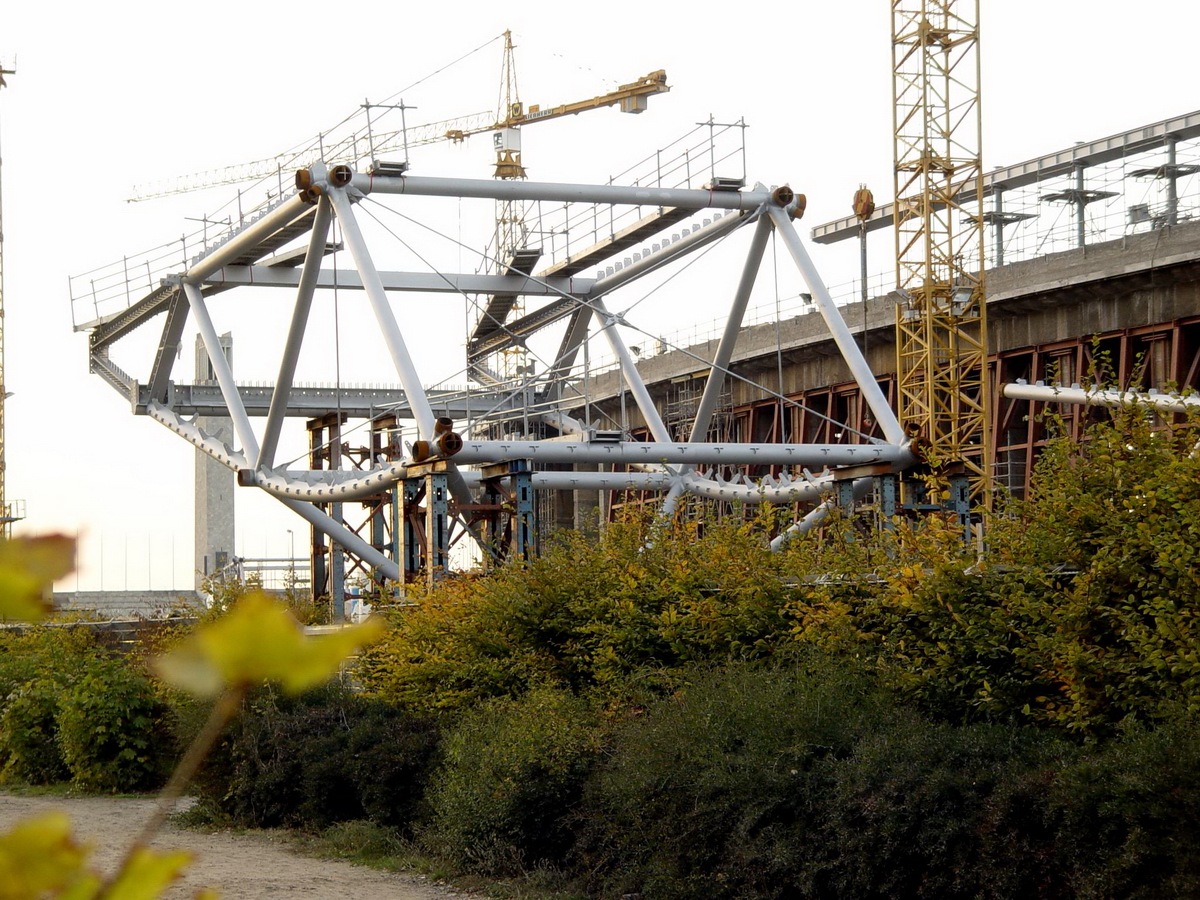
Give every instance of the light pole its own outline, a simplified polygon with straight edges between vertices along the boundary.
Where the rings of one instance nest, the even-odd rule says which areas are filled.
[[[853,197],[853,210],[859,221],[859,230],[861,273],[861,298],[863,318],[862,346],[864,357],[867,351],[867,337],[868,323],[867,319],[868,285],[866,241],[867,223],[875,208],[872,192],[863,183]]]
[[[294,549],[294,531],[290,528],[286,530],[289,537],[289,557],[288,561],[289,565],[286,580],[287,591],[290,597],[295,592],[296,588],[295,554]]]

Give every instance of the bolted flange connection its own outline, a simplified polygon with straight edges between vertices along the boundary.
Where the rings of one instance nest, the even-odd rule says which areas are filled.
[[[788,185],[782,185],[774,190],[772,194],[772,201],[784,209],[792,220],[800,219],[803,215],[806,207],[806,195],[797,193]]]
[[[295,175],[295,184],[300,197],[309,205],[317,203],[323,192],[322,185],[314,181],[313,175],[310,169],[298,169]]]
[[[412,444],[412,457],[414,462],[421,462],[434,456],[450,457],[462,450],[464,443],[460,435],[453,431],[453,420],[447,417],[440,417],[435,420],[432,441],[418,440]]]

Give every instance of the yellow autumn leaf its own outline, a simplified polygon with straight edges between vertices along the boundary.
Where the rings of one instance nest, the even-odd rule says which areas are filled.
[[[47,598],[54,581],[70,572],[74,565],[74,540],[64,535],[43,536],[0,540],[0,619],[13,619],[31,622],[41,620],[49,609]]]
[[[0,900],[37,900],[50,891],[57,891],[79,881],[85,874],[84,866],[89,849],[77,843],[72,836],[69,818],[62,812],[54,812],[20,822],[0,838]]]
[[[266,681],[279,681],[286,692],[298,693],[323,682],[333,675],[344,660],[361,647],[377,639],[383,633],[383,622],[374,619],[327,635],[309,637],[286,609],[262,592],[254,592],[240,599],[230,612],[214,622],[199,627],[183,644],[157,661],[157,671],[169,683],[200,696],[214,696],[229,686],[257,684]]]
[[[71,883],[68,887],[53,895],[53,900],[95,900],[99,894],[103,884],[101,878],[93,872],[84,873],[78,880]]]
[[[169,885],[179,877],[192,858],[191,854],[185,851],[171,851],[160,853],[143,847],[135,853],[112,884],[104,894],[104,900],[153,900]]]

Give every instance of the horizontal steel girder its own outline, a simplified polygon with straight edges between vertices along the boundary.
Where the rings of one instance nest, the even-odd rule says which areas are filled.
[[[364,194],[377,193],[472,198],[503,200],[531,200],[629,205],[697,210],[708,209],[753,210],[773,199],[769,190],[745,190],[735,191],[692,189],[670,189],[645,186],[598,185],[412,176],[375,176],[355,174],[351,182],[352,188]]]
[[[591,278],[565,277],[538,278],[520,275],[451,274],[396,272],[380,271],[379,275],[385,290],[410,292],[472,294],[504,293],[520,296],[545,296],[560,297],[564,294],[586,296],[597,279]],[[212,272],[205,280],[206,285],[229,287],[254,285],[262,287],[295,288],[299,285],[300,273],[298,269],[267,266],[229,266]],[[325,289],[363,290],[361,276],[354,270],[322,270],[315,286]]]
[[[630,490],[663,491],[677,488],[697,496],[752,505],[767,503],[788,504],[815,500],[833,487],[835,474],[827,469],[822,475],[810,476],[804,471],[798,479],[766,478],[757,483],[723,481],[691,474],[681,476],[670,472],[533,472],[531,478],[533,487],[540,490]],[[308,470],[304,471],[261,470],[243,469],[238,482],[244,486],[255,486],[281,499],[322,503],[359,501],[378,495],[410,475],[410,468],[404,462],[366,472]],[[894,463],[897,469],[911,465],[914,457],[906,450],[902,450]],[[479,482],[481,473],[475,469],[462,472],[466,481],[473,485]],[[861,484],[869,486],[871,478],[863,478]]]
[[[290,417],[312,418],[340,410],[351,419],[369,418],[382,413],[392,413],[403,419],[412,417],[403,390],[398,387],[370,389],[319,387],[292,388],[286,414]],[[170,403],[162,404],[180,415],[228,416],[228,411],[218,385],[212,384],[171,384]],[[431,391],[428,398],[436,413],[464,421],[470,413],[477,415],[484,410],[508,408],[514,402],[508,393],[472,393],[469,404],[460,391],[446,392]],[[248,415],[252,417],[266,417],[275,388],[238,385],[238,390]],[[138,384],[135,414],[146,414],[151,399],[149,386]]]
[[[460,463],[487,463],[511,458],[528,459],[535,463],[666,464],[815,466],[836,465],[858,465],[896,460],[902,455],[901,447],[889,444],[837,444],[721,443],[673,443],[626,441],[616,442],[562,442],[478,441],[468,440],[454,459]]]

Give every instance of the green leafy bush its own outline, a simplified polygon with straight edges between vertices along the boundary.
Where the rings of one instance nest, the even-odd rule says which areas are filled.
[[[445,740],[443,765],[435,777],[429,796],[433,815],[430,844],[459,866],[491,874],[513,873],[540,865],[562,863],[571,847],[578,827],[577,808],[586,776],[602,749],[602,729],[592,705],[567,693],[539,687],[520,699],[485,702],[465,715]]]
[[[59,743],[56,721],[63,686],[50,678],[40,678],[25,683],[6,698],[0,717],[0,755],[5,759],[0,774],[4,780],[16,780],[34,784],[48,784],[65,780],[69,774]]]
[[[0,705],[25,683],[43,677],[50,677],[62,683],[69,683],[94,660],[104,655],[96,645],[91,633],[83,628],[61,628],[32,626],[24,629],[0,632]]]
[[[1150,721],[1200,709],[1200,627],[1196,600],[1200,592],[1200,456],[1192,453],[1200,433],[1200,420],[1160,423],[1140,409],[1123,409],[1089,426],[1085,442],[1052,439],[1038,463],[1029,500],[1004,504],[989,521],[987,554],[981,559],[961,541],[954,524],[934,518],[864,537],[843,520],[790,550],[788,566],[802,585],[790,606],[796,640],[872,667],[932,714],[945,720],[1044,723],[1085,736],[1112,734],[1129,721]]]
[[[69,777],[59,740],[57,718],[65,693],[104,656],[88,630],[80,628],[33,627],[25,630],[0,633],[0,778],[38,784],[50,783]]]
[[[352,694],[335,684],[290,700],[267,690],[248,702],[246,712],[228,729],[220,747],[206,765],[197,783],[205,801],[238,823],[259,827],[285,825],[319,829],[334,823],[367,818],[375,823],[410,830],[422,807],[425,785],[437,751],[438,733],[435,720],[409,714]]]
[[[74,785],[85,790],[120,792],[152,789],[162,782],[171,760],[170,742],[165,725],[165,709],[149,680],[117,658],[96,660],[75,682],[62,698],[57,720],[62,753]]]
[[[1068,896],[1066,874],[1046,856],[1054,837],[1043,825],[1052,815],[1045,796],[1027,789],[1053,773],[1053,764],[1074,754],[1070,745],[1034,730],[981,725],[946,726],[907,716],[884,731],[866,735],[846,758],[827,763],[832,789],[820,799],[827,810],[828,832],[821,838],[829,857],[828,896],[866,898],[995,898]]]
[[[1057,828],[1056,843],[1061,868],[1070,873],[1072,896],[1085,900],[1200,896],[1200,846],[1195,838],[1200,831],[1200,721],[1182,717],[1174,723],[1151,728],[1140,727],[1082,754],[1075,764],[1065,768],[1053,784],[1052,799]]]
[[[464,708],[486,697],[515,697],[539,685],[550,684],[577,691],[614,684],[618,692],[629,679],[670,681],[670,671],[697,661],[762,657],[787,638],[790,625],[784,603],[790,589],[781,577],[781,561],[756,529],[740,522],[690,522],[657,529],[645,520],[610,524],[601,540],[574,533],[560,535],[537,560],[504,568],[487,578],[451,580],[420,598],[416,606],[395,610],[391,634],[364,655],[361,677],[365,688],[385,701],[413,708]]]
[[[588,784],[584,813],[588,826],[575,867],[596,894],[641,894],[648,900],[720,898],[1067,897],[1072,875],[1055,849],[1063,841],[1061,805],[1054,794],[1061,773],[1078,753],[1072,745],[1043,731],[983,725],[954,726],[935,723],[897,705],[895,696],[863,677],[815,656],[789,664],[736,665],[699,673],[677,696],[658,701],[616,731],[609,758]]]
[[[586,810],[589,826],[583,853],[588,868],[598,872],[606,893],[642,893],[647,898],[818,897],[830,866],[829,847],[818,838],[830,828],[827,799],[834,789],[831,770],[823,762],[849,756],[864,735],[887,729],[900,715],[872,684],[811,659],[791,665],[735,665],[711,671],[695,671],[693,684],[653,705],[617,730],[609,759],[588,784]]]

